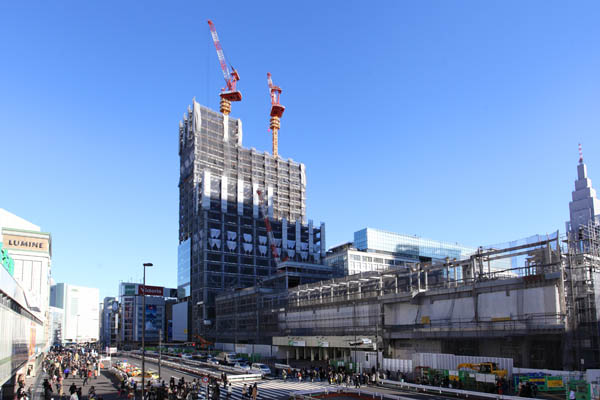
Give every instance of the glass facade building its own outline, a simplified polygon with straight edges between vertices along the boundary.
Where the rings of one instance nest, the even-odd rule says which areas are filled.
[[[191,240],[188,238],[180,243],[178,247],[178,259],[177,282],[178,298],[184,298],[190,296],[190,284],[191,278],[190,274],[191,256]]]
[[[392,254],[401,255],[405,258],[417,261],[421,259],[444,259],[447,257],[451,259],[461,259],[473,253],[477,249],[464,246],[457,243],[452,243],[429,239],[370,228],[365,228],[354,233],[354,245],[356,249],[364,251],[373,251],[384,252]]]

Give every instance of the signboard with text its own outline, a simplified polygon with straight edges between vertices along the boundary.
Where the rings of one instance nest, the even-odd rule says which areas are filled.
[[[3,234],[3,244],[5,248],[21,250],[27,250],[45,252],[49,252],[49,240],[46,238],[35,238],[24,236],[15,235],[7,234]]]
[[[153,286],[145,285],[147,286],[142,285],[138,285],[138,295],[142,295],[157,296],[163,296],[163,294],[164,288],[162,287]]]

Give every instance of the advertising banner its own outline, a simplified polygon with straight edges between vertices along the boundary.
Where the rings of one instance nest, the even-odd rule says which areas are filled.
[[[142,295],[159,296],[163,296],[163,292],[164,288],[163,287],[138,285],[138,295]]]
[[[157,305],[146,305],[145,322],[145,328],[146,332],[158,332],[161,328],[161,324],[157,314]]]

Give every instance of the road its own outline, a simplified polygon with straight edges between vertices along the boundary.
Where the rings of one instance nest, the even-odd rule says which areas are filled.
[[[280,379],[266,379],[258,382],[259,400],[279,400],[288,399],[290,394],[297,391],[305,391],[323,388],[334,388],[338,385],[330,385],[326,382],[301,382],[288,380],[284,381]],[[381,393],[390,394],[408,399],[423,400],[456,400],[456,398],[443,396],[401,391],[395,389],[376,387],[364,387],[360,390],[363,390],[370,395],[373,393]],[[167,384],[171,376],[177,379],[184,377],[187,382],[199,377],[170,368],[161,366],[161,372],[162,378]],[[240,382],[232,383],[233,392],[230,400],[248,400],[242,398],[241,391],[244,384]],[[141,368],[141,360],[136,358],[119,357],[112,360],[120,361],[125,360],[134,365]],[[158,367],[157,363],[150,361],[146,361],[146,368],[150,370],[157,371]],[[226,399],[226,391],[222,390],[221,395],[223,399]]]

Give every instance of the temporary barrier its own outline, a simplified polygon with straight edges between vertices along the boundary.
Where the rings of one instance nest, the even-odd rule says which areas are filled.
[[[412,363],[413,367],[421,366],[436,369],[442,369],[455,370],[459,364],[467,363],[472,364],[476,364],[489,362],[496,363],[498,369],[505,370],[507,371],[507,376],[511,377],[513,373],[513,358],[484,357],[474,356],[466,356],[450,354],[432,353],[413,353]]]

